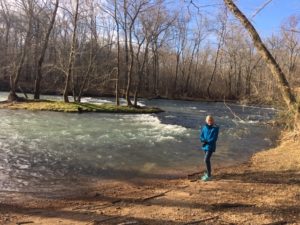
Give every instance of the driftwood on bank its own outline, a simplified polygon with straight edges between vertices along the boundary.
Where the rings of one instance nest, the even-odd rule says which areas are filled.
[[[116,217],[111,217],[100,220],[94,220],[89,223],[89,224],[96,225],[101,224],[108,221],[116,219],[121,218],[121,216],[114,216]]]
[[[172,190],[168,190],[166,191],[162,193],[161,193],[151,196],[144,198],[141,199],[142,203],[143,202],[154,199],[155,198],[161,197],[165,195],[167,193],[171,191]]]
[[[23,221],[21,222],[17,222],[16,225],[18,225],[31,224],[35,222],[31,221]]]
[[[212,217],[211,217],[199,220],[193,221],[188,222],[182,225],[189,225],[198,224],[206,221],[213,220],[218,218],[218,216],[214,216]]]

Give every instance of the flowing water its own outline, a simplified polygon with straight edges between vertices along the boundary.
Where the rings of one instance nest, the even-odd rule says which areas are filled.
[[[70,186],[70,181],[80,177],[86,177],[102,179],[161,178],[172,176],[179,176],[199,169],[199,165],[203,167],[202,159],[203,153],[200,149],[199,130],[207,114],[212,114],[220,128],[219,138],[216,152],[212,157],[213,166],[223,166],[241,163],[247,160],[253,153],[273,146],[279,131],[264,124],[275,116],[276,110],[271,108],[249,107],[231,104],[230,108],[243,120],[236,119],[227,107],[222,103],[213,103],[165,100],[141,100],[140,104],[150,106],[157,106],[166,111],[160,114],[140,115],[96,113],[71,114],[55,112],[38,112],[19,110],[0,110],[1,121],[0,126],[0,189],[9,191],[32,190],[37,187],[47,184],[47,186],[66,183]],[[83,98],[87,102],[101,103],[113,101],[113,98]],[[0,100],[4,100],[8,93],[0,93]],[[44,96],[44,98],[61,98],[59,97]]]

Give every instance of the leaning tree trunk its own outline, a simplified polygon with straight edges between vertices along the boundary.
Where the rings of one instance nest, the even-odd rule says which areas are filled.
[[[294,111],[295,115],[295,129],[300,130],[300,107],[297,103],[295,96],[292,91],[288,82],[285,75],[279,65],[264,44],[256,30],[247,18],[239,9],[233,2],[233,0],[224,0],[224,2],[228,8],[243,25],[250,35],[258,52],[259,52],[264,60],[271,71],[274,77],[278,80],[281,93],[286,104],[290,111]]]
[[[42,65],[44,61],[45,55],[47,49],[50,36],[52,30],[54,26],[56,16],[59,4],[59,0],[56,0],[55,6],[50,23],[45,37],[42,49],[38,62],[37,73],[35,81],[34,99],[39,99],[40,97],[40,85],[42,77]]]
[[[264,44],[256,30],[247,18],[239,9],[233,2],[233,0],[224,0],[224,2],[228,8],[234,15],[243,25],[250,35],[258,52],[259,52],[264,60],[271,71],[274,77],[279,81],[281,93],[286,104],[290,109],[294,107],[296,105],[296,101],[295,97],[292,92],[288,82],[285,75],[279,65]]]

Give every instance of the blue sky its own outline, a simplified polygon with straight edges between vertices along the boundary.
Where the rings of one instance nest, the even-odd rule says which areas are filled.
[[[253,24],[257,29],[262,36],[269,36],[273,33],[279,33],[281,24],[285,21],[292,15],[298,15],[300,18],[300,0],[274,0],[266,6],[260,13],[251,20]],[[240,8],[247,16],[248,18],[252,16],[254,12],[268,0],[240,0],[235,2]]]
[[[272,33],[278,33],[283,22],[287,20],[291,15],[298,15],[300,18],[300,0],[272,0],[261,12],[254,17],[251,21],[262,37],[267,37],[272,35]],[[236,0],[235,2],[238,6],[246,15],[249,18],[263,5],[269,0]],[[202,12],[206,12],[213,16],[216,11],[223,5],[223,0],[192,0],[198,7],[199,5]],[[170,2],[177,3],[182,2],[189,3],[191,0],[170,0]],[[204,5],[206,7],[200,7]]]

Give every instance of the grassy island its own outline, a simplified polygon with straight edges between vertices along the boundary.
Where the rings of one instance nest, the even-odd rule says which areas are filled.
[[[91,112],[114,113],[135,113],[139,114],[148,113],[158,113],[164,111],[160,109],[155,107],[133,107],[121,105],[122,106],[117,106],[113,104],[102,104],[82,103],[78,103],[74,102],[66,103],[62,101],[40,100],[28,100],[20,102],[10,102],[4,101],[0,103],[0,109],[11,109],[15,110],[20,109],[26,110],[41,111],[52,111],[61,112],[76,113]]]

